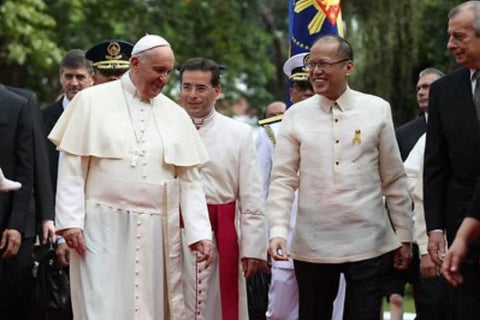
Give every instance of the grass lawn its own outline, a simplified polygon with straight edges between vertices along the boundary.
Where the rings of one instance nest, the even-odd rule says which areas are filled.
[[[415,308],[413,296],[412,288],[410,284],[407,284],[405,289],[404,304],[404,312],[408,312],[415,313]],[[390,307],[389,303],[387,303],[386,299],[384,299],[383,308],[384,311],[390,311]]]

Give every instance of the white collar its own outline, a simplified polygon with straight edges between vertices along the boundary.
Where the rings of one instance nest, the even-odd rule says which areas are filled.
[[[64,110],[67,108],[70,102],[70,101],[65,94],[62,99],[62,106]]]

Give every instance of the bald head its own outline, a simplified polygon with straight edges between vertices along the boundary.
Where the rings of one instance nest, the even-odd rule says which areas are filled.
[[[270,103],[267,107],[265,113],[265,118],[269,118],[278,115],[283,114],[286,110],[286,105],[284,102],[278,101],[277,101]]]

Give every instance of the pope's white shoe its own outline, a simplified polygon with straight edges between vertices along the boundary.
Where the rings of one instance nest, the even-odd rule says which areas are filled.
[[[3,172],[0,168],[0,192],[6,192],[19,190],[21,187],[22,186],[21,183],[7,179],[3,174]]]

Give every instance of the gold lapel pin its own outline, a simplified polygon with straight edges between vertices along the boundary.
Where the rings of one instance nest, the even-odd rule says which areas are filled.
[[[356,129],[352,141],[353,144],[357,143],[360,144],[361,142],[361,131],[360,129]]]

